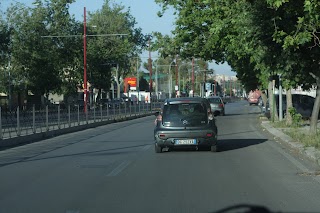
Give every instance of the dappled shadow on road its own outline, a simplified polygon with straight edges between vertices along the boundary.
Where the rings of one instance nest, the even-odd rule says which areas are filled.
[[[18,163],[27,162],[41,161],[42,160],[55,159],[68,157],[81,156],[89,157],[100,156],[104,155],[105,156],[115,155],[126,154],[137,152],[137,150],[133,150],[131,149],[138,148],[143,148],[148,145],[150,145],[150,143],[146,144],[145,144],[130,146],[115,148],[106,149],[102,149],[94,151],[80,152],[69,154],[56,155],[45,157],[46,156],[42,157],[39,156],[46,153],[42,153],[25,158],[17,159],[17,161],[8,163],[4,163],[0,164],[0,167]]]
[[[235,116],[248,115],[248,114],[253,115],[259,115],[262,113],[260,112],[245,112],[241,113],[226,113],[225,116]],[[221,117],[223,117],[222,115]]]
[[[221,152],[229,151],[243,148],[251,146],[256,145],[263,143],[267,141],[267,139],[220,139],[222,140],[218,140],[218,151]]]
[[[225,134],[220,134],[218,135],[219,137],[228,135],[229,137],[231,135],[244,134],[255,132],[256,131],[251,130],[250,131],[236,132],[229,133]]]

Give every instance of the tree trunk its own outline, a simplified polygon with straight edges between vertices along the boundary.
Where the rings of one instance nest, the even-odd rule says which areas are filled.
[[[273,122],[276,121],[278,121],[279,118],[278,117],[276,102],[274,95],[273,86],[273,85],[272,81],[269,81],[268,88],[269,103],[270,109],[270,115]]]
[[[316,134],[317,132],[317,125],[319,113],[320,107],[320,79],[319,77],[312,74],[311,74],[316,80],[317,87],[316,90],[316,96],[314,104],[311,118],[310,123],[310,133],[312,134]]]
[[[267,103],[267,99],[268,99],[265,91],[261,93],[261,96],[263,101],[263,105],[265,108]]]
[[[286,90],[286,125],[291,126],[293,122],[292,117],[292,116],[289,112],[289,110],[292,106],[293,108],[292,97],[291,89],[292,88]]]

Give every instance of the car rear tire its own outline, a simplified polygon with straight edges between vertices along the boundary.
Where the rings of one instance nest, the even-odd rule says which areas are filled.
[[[158,146],[157,142],[156,144],[155,142],[155,152],[157,153],[161,153],[162,151],[162,147]]]
[[[213,145],[212,147],[211,145],[210,151],[213,152],[217,152],[217,145]]]

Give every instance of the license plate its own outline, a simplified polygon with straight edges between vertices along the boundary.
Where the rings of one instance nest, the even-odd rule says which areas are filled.
[[[196,140],[194,139],[178,139],[180,140],[175,140],[175,144],[178,145],[195,145],[196,144]]]

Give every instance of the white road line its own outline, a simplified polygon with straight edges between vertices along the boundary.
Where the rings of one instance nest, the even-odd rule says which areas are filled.
[[[107,176],[111,177],[115,177],[116,176],[124,170],[130,163],[129,161],[125,161],[123,162],[109,173]]]
[[[142,147],[141,151],[146,151],[153,145],[147,145],[143,147]]]

